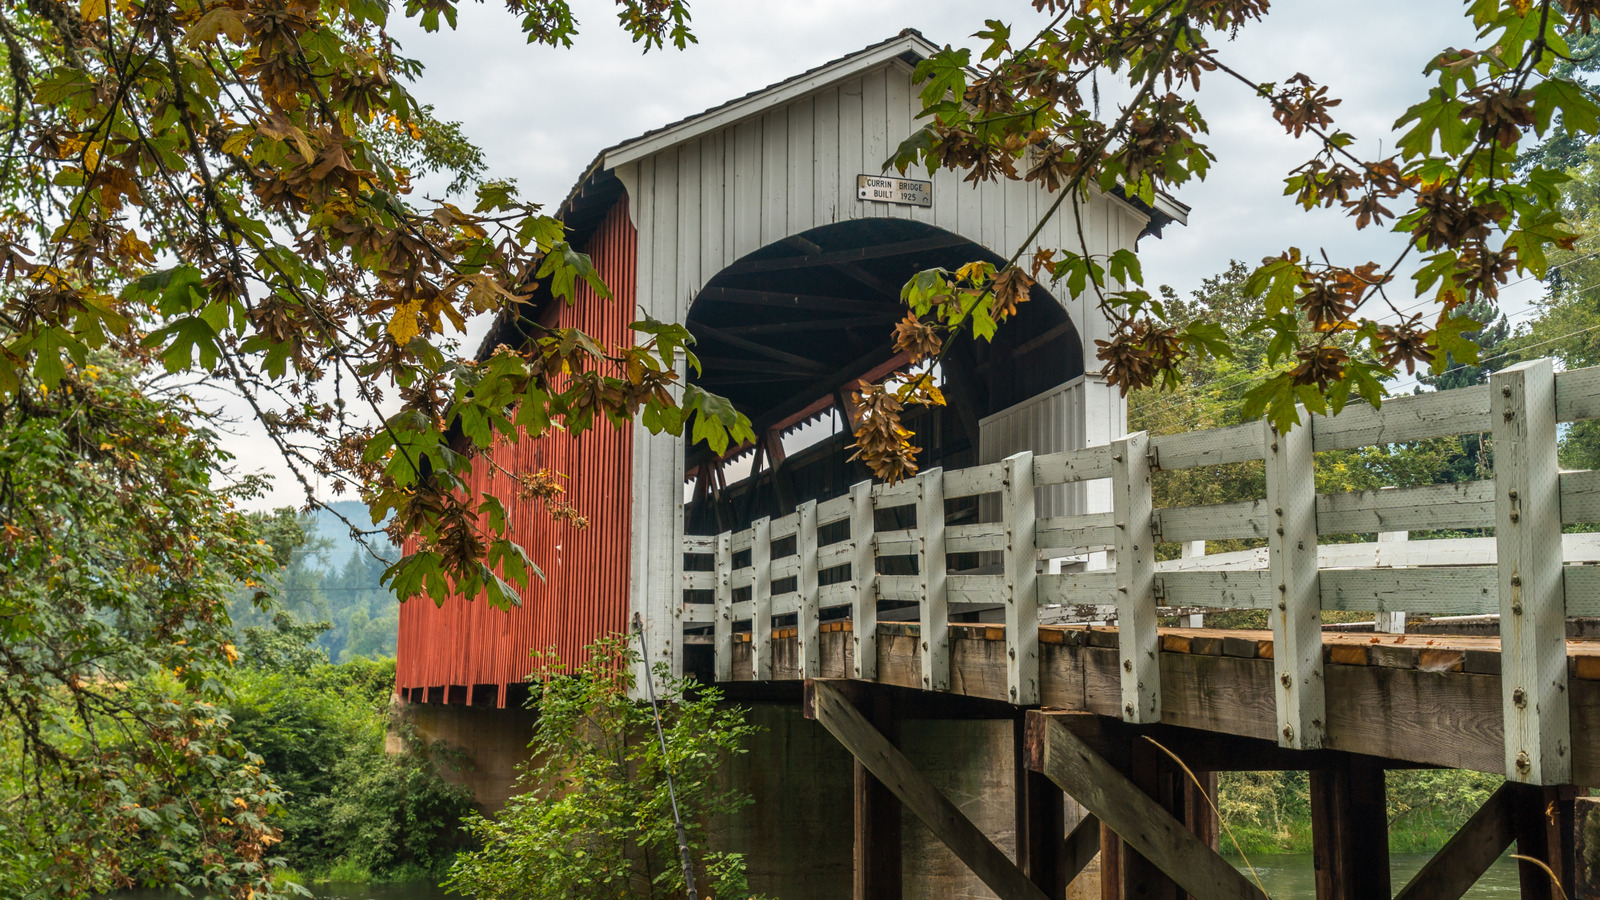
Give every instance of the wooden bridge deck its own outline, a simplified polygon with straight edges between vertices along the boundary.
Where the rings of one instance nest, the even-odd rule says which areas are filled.
[[[1426,765],[1504,773],[1504,747],[1499,638],[1493,637],[1324,632],[1323,637],[1328,722],[1325,748]],[[1162,723],[1275,741],[1273,644],[1271,631],[1161,628]],[[1040,704],[1046,708],[1122,717],[1117,628],[1074,625],[1040,625]],[[1600,787],[1600,641],[1567,641],[1574,784]],[[950,623],[950,694],[1007,702],[1008,698],[1003,626]],[[913,623],[879,623],[877,683],[920,689],[919,626]],[[850,620],[822,624],[820,639],[820,677],[848,678],[853,666]],[[796,628],[773,630],[773,681],[800,679]],[[734,646],[734,681],[749,681],[751,644],[745,634]]]

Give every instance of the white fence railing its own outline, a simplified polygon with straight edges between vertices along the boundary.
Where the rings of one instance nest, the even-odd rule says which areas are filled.
[[[932,469],[898,485],[858,483],[843,497],[801,504],[794,512],[735,533],[686,537],[684,553],[710,557],[710,570],[684,572],[685,591],[710,591],[716,678],[733,678],[735,632],[749,622],[753,679],[773,677],[773,616],[796,615],[800,677],[820,675],[819,633],[825,609],[849,608],[854,678],[874,679],[879,602],[915,602],[924,689],[950,689],[949,614],[970,609],[1004,609],[1008,693],[1015,704],[1039,703],[1039,627],[1042,606],[1112,606],[1118,626],[1124,719],[1152,723],[1162,718],[1157,607],[1264,608],[1272,615],[1278,735],[1284,747],[1319,748],[1324,737],[1322,610],[1500,615],[1507,776],[1520,781],[1557,784],[1571,777],[1565,618],[1600,614],[1600,567],[1570,564],[1600,559],[1600,538],[1561,534],[1565,524],[1600,522],[1600,471],[1558,472],[1557,423],[1600,417],[1600,368],[1557,373],[1546,359],[1495,372],[1487,386],[1392,399],[1377,410],[1362,405],[1281,434],[1263,423],[1160,437],[1133,434],[1103,446],[1037,456],[1022,451],[998,463],[951,471]],[[1471,433],[1493,436],[1494,478],[1482,481],[1321,495],[1315,492],[1313,453]],[[1151,472],[1256,461],[1265,463],[1266,496],[1259,500],[1195,507],[1152,508]],[[1112,512],[1035,519],[1035,487],[1105,478],[1113,480]],[[1492,527],[1494,537],[1318,545],[1318,536]],[[1263,539],[1262,549],[1156,562],[1156,544]],[[998,498],[999,522],[947,524],[945,501],[987,495]],[[1112,549],[1109,569],[1053,573],[1041,561]],[[901,506],[915,509],[913,527],[875,531],[876,513]],[[948,554],[988,554],[980,575],[947,571]],[[704,603],[685,603],[685,624],[705,623]],[[891,557],[916,574],[879,574],[879,560]]]

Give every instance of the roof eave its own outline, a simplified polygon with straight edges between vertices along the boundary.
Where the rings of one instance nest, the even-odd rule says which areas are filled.
[[[749,95],[607,151],[603,155],[602,167],[612,169],[647,157],[710,132],[724,128],[767,109],[799,99],[828,85],[883,65],[897,58],[909,55],[918,59],[929,58],[940,48],[915,31],[908,30],[887,41],[813,70],[801,76]]]

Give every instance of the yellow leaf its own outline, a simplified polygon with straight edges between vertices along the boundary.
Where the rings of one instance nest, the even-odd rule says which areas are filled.
[[[414,301],[399,305],[387,326],[387,331],[399,346],[406,346],[419,332],[417,319],[418,303]]]
[[[107,0],[80,0],[80,15],[87,21],[94,21],[106,17],[108,13]]]
[[[225,33],[234,43],[242,43],[246,35],[246,29],[237,12],[230,7],[218,5],[207,12],[187,32],[186,39],[191,45],[215,41],[219,33]]]

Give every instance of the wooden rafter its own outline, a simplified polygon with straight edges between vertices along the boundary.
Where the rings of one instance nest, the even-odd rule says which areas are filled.
[[[719,326],[719,330],[727,334],[744,337],[817,332],[842,331],[871,326],[886,326],[897,319],[895,312],[886,312],[879,315],[866,315],[843,317],[832,317],[743,325],[731,325]]]
[[[710,338],[736,348],[748,351],[753,354],[808,370],[815,374],[821,374],[828,371],[828,366],[811,358],[781,350],[759,342],[699,322],[695,327],[698,339]]]

